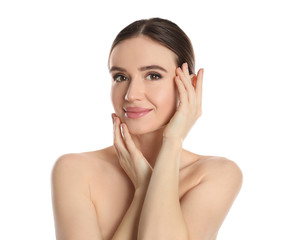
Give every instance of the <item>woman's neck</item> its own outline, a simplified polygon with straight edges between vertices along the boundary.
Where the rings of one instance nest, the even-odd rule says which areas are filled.
[[[152,167],[154,167],[156,160],[157,157],[162,145],[162,136],[164,128],[161,128],[154,132],[149,133],[140,135],[132,135],[132,138],[134,142],[137,147],[142,153]]]

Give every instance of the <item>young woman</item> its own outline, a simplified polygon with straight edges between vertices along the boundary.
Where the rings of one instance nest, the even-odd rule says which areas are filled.
[[[111,96],[115,113],[113,113],[114,142],[112,146],[96,151],[74,154],[65,154],[59,158],[53,168],[52,177],[53,204],[57,240],[99,240],[103,239],[126,240],[144,239],[149,240],[215,240],[220,227],[241,187],[242,177],[241,171],[233,161],[220,157],[198,155],[182,148],[183,142],[187,134],[201,114],[203,69],[199,70],[196,77],[194,67],[194,54],[190,40],[178,26],[170,21],[158,18],[136,21],[128,26],[119,33],[113,43],[110,53],[108,65],[112,80]]]

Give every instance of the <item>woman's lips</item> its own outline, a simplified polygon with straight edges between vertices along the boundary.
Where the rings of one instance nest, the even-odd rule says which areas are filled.
[[[153,109],[149,109],[137,107],[126,107],[128,108],[124,108],[125,113],[126,117],[134,119],[140,118],[144,116],[149,113]]]

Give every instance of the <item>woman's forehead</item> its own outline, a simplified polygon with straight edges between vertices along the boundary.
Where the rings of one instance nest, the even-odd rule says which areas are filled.
[[[147,37],[143,36],[139,36],[125,40],[121,42],[115,47],[110,55],[109,68],[113,66],[118,66],[125,67],[131,65],[145,66],[150,65],[162,65],[167,68],[171,68],[176,65],[176,55],[169,49],[157,42]]]

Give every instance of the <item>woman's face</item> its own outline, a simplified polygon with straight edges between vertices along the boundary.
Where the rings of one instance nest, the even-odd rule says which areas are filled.
[[[133,134],[142,134],[154,131],[166,125],[176,111],[177,99],[177,95],[175,83],[176,56],[172,51],[153,40],[144,36],[140,36],[125,40],[118,44],[113,50],[110,56],[109,63],[109,69],[112,76],[112,84],[111,97],[115,113],[121,120],[127,124],[129,131]]]

